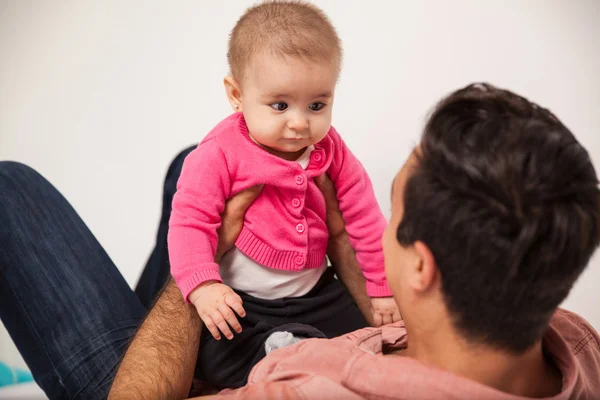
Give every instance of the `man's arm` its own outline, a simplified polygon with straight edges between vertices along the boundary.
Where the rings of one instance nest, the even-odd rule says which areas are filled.
[[[372,310],[370,297],[367,295],[365,278],[360,269],[355,252],[351,245],[348,235],[345,231],[343,234],[330,241],[328,247],[328,256],[337,275],[340,280],[354,299],[356,303],[369,325],[374,326],[373,314]]]
[[[327,254],[340,280],[354,299],[369,325],[374,326],[374,322],[373,317],[370,298],[367,294],[366,289],[366,282],[345,228],[345,224],[340,211],[335,189],[333,182],[325,175],[315,178],[315,182],[323,194],[326,202],[327,210],[326,221],[330,237],[329,241]]]
[[[201,328],[201,321],[194,307],[186,303],[173,280],[169,279],[164,289],[131,343],[118,370],[109,395],[109,399],[182,399],[187,397],[191,386],[199,347]]]
[[[122,361],[115,378],[108,399],[180,399],[187,398],[192,382],[198,353],[202,323],[194,307],[185,302],[174,280],[170,278],[155,304],[133,339]],[[239,193],[228,201],[221,217],[223,222],[218,231],[218,247],[216,252],[215,263],[233,245],[242,228],[245,211],[260,193],[262,186],[257,186]]]

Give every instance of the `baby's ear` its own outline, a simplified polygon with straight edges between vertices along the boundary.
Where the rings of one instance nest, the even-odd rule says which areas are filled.
[[[242,96],[240,86],[233,76],[229,75],[224,78],[224,85],[228,99],[232,107],[235,112],[243,112],[242,100]]]

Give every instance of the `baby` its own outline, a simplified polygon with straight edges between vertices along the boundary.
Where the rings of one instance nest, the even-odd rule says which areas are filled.
[[[381,239],[386,222],[379,208],[368,175],[331,124],[334,95],[341,67],[342,49],[336,31],[322,11],[310,4],[298,1],[269,1],[250,8],[238,21],[230,36],[228,58],[231,74],[224,79],[225,90],[234,113],[219,123],[185,161],[173,203],[168,241],[172,273],[185,299],[194,305],[211,336],[203,335],[201,369],[220,371],[206,378],[221,387],[240,386],[261,352],[256,345],[264,346],[264,335],[278,331],[285,323],[300,323],[316,328],[318,333],[293,324],[284,329],[300,336],[335,336],[360,328],[365,321],[348,310],[348,297],[338,294],[339,286],[326,262],[328,238],[325,201],[313,179],[325,173],[333,181],[348,234],[365,278],[376,324],[391,323],[401,318],[385,278]],[[262,191],[246,212],[243,228],[234,247],[216,262],[217,234],[226,200],[238,193],[257,185],[263,185]],[[231,341],[219,341],[222,334]],[[241,326],[235,314],[243,318]]]

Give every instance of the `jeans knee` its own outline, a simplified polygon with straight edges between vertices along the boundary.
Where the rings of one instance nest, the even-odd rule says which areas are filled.
[[[179,153],[178,154],[172,161],[169,167],[169,172],[171,173],[175,173],[178,175],[180,174],[185,158],[198,146],[192,146],[185,149]]]
[[[35,170],[28,166],[19,162],[11,161],[0,161],[0,179],[5,179],[16,180],[25,179],[32,176],[37,176],[38,174]]]
[[[168,200],[168,204],[164,204],[170,208],[172,198],[176,191],[177,182],[182,171],[183,164],[185,159],[197,146],[192,146],[182,151],[174,158],[169,167],[167,173],[164,184],[164,194]]]
[[[21,193],[28,188],[35,184],[34,182],[39,182],[41,175],[32,168],[22,163],[11,161],[0,161],[0,191],[2,194],[1,198],[6,198],[11,196],[11,193]]]

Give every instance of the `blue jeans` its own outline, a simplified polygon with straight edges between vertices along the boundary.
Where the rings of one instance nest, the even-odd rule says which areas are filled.
[[[157,243],[134,293],[96,239],[65,198],[45,179],[29,167],[14,162],[0,162],[0,317],[39,385],[51,399],[101,399],[106,398],[119,363],[131,339],[144,318],[147,309],[170,273],[166,246],[166,236],[171,202],[184,158],[192,148],[181,153],[174,161],[169,169],[165,183],[162,214],[157,237]]]
[[[50,398],[89,399],[106,398],[118,365],[126,347],[147,312],[93,235],[64,197],[43,177],[28,167],[16,163],[0,162],[0,317],[40,386]]]

